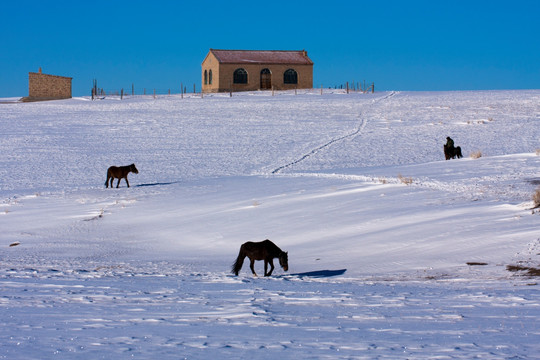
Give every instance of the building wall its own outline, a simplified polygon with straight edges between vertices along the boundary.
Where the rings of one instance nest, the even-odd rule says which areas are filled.
[[[216,58],[210,53],[202,64],[201,80],[203,92],[216,92],[241,91],[251,91],[260,89],[260,72],[265,68],[269,69],[272,75],[271,78],[273,88],[277,90],[298,89],[313,88],[313,65],[283,64],[220,64]],[[244,68],[248,74],[248,84],[233,84],[233,72],[239,68]],[[293,69],[298,73],[298,84],[284,84],[284,72],[289,69]],[[208,73],[212,69],[212,84],[204,84],[204,75],[205,69]]]
[[[260,71],[266,68],[270,70],[271,74],[272,87],[277,90],[283,90],[299,88],[312,88],[313,79],[312,70],[312,65],[291,65],[285,64],[281,65],[271,64],[256,64],[252,65],[248,64],[221,64],[220,69],[219,76],[221,88],[229,89],[232,85],[232,91],[247,91],[260,89]],[[234,71],[239,68],[244,68],[248,74],[248,84],[233,84],[233,77]],[[298,84],[285,84],[283,80],[284,72],[289,69],[293,69],[298,73]]]
[[[29,72],[29,99],[64,99],[72,97],[72,79],[73,78],[53,75],[44,74],[40,72],[37,73]]]
[[[219,75],[220,71],[219,63],[215,56],[210,52],[207,57],[204,61],[202,66],[201,81],[203,92],[212,92],[229,91],[225,90],[220,89],[220,84]],[[204,78],[204,74],[205,70],[206,70],[208,74],[211,69],[212,73],[212,84],[205,84]]]

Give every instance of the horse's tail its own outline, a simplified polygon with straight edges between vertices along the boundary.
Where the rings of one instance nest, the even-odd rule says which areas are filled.
[[[231,272],[237,276],[243,265],[244,260],[246,256],[244,252],[243,246],[241,246],[238,257],[234,263],[231,268]]]
[[[456,154],[458,158],[462,158],[463,157],[462,153],[461,148],[462,147],[458,146],[456,148]]]

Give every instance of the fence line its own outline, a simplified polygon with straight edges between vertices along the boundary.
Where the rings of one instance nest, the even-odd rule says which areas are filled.
[[[180,82],[180,88],[169,88],[165,89],[161,88],[144,88],[136,90],[135,85],[131,83],[131,92],[126,91],[123,87],[118,90],[107,90],[103,88],[99,88],[95,79],[91,91],[92,100],[97,99],[102,99],[108,96],[117,96],[122,99],[128,96],[151,96],[155,98],[158,96],[164,96],[179,95],[183,99],[187,93],[187,86]],[[352,93],[375,93],[375,86],[374,81],[370,84],[352,81],[353,82],[346,82],[343,84],[331,86],[326,88],[322,85],[320,87],[320,94],[323,95],[326,90],[344,90],[347,94]],[[197,97],[204,98],[204,91],[201,89],[197,89],[196,84],[193,84],[193,92],[191,93],[192,97],[196,95]],[[275,92],[289,92],[294,91],[295,96],[298,92],[298,90],[316,90],[316,88],[310,89],[275,90],[273,86],[270,90],[273,97]],[[228,91],[231,98],[235,91],[232,88]],[[258,90],[262,92],[266,90]]]
[[[122,99],[126,96],[141,96],[152,95],[154,98],[161,95],[169,95],[167,96],[178,94],[183,98],[184,94],[187,94],[187,87],[182,83],[180,83],[180,88],[169,88],[165,89],[161,88],[148,88],[136,89],[134,83],[131,84],[131,91],[130,95],[124,88],[110,90],[98,87],[97,80],[93,79],[93,85],[91,89],[91,94],[92,100],[99,98],[103,98],[107,96],[118,96]],[[193,84],[193,94],[201,93],[203,92],[197,92],[197,88],[196,84]]]

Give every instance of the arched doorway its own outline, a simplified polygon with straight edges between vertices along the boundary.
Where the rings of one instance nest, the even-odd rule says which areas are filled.
[[[272,87],[271,77],[271,73],[269,69],[265,68],[266,69],[262,69],[260,73],[260,88],[263,89],[271,89]]]

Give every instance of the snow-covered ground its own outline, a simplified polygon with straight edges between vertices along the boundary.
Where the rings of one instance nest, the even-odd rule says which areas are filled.
[[[540,297],[537,278],[522,271],[508,271],[508,266],[540,268],[540,212],[532,210],[532,196],[540,184],[540,91],[430,92],[388,92],[365,94],[315,90],[298,92],[260,92],[183,97],[178,96],[111,98],[92,102],[87,98],[37,103],[0,103],[0,358],[11,359],[176,359],[267,358],[366,359],[529,359],[540,358]],[[272,277],[251,277],[247,259],[238,278],[229,273],[242,242],[268,239],[289,253],[289,272],[277,266]],[[132,187],[104,188],[107,167],[135,163],[140,173],[128,175]],[[463,150],[464,159],[445,161],[441,147],[450,135]],[[256,262],[256,270],[262,274],[262,262]]]

